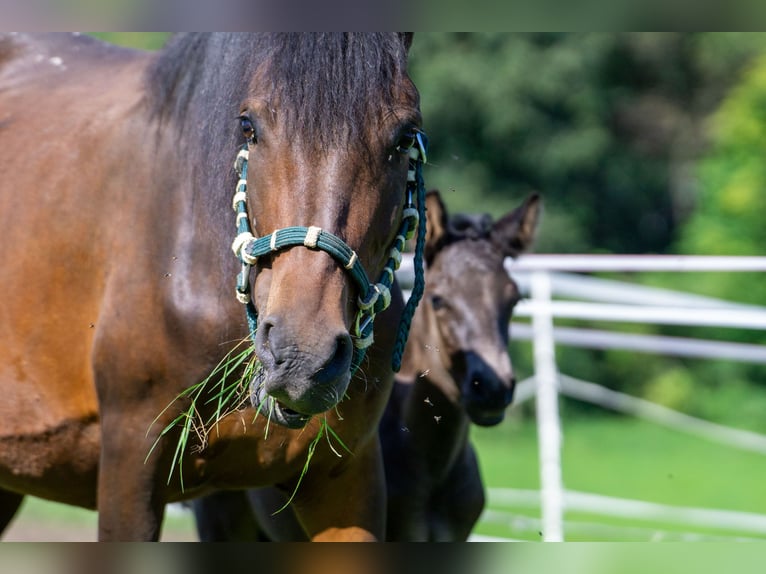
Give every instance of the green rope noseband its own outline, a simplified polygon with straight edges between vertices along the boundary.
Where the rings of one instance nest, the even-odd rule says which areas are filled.
[[[352,328],[354,351],[351,369],[352,376],[361,364],[367,349],[373,342],[374,317],[389,306],[391,299],[390,290],[393,284],[395,271],[399,268],[406,241],[412,238],[417,230],[416,248],[414,257],[415,279],[412,291],[401,317],[392,358],[392,367],[395,372],[399,371],[413,315],[424,291],[424,277],[422,259],[425,242],[425,188],[421,169],[426,160],[427,138],[419,131],[409,150],[409,165],[406,191],[407,195],[400,228],[391,248],[379,282],[371,283],[356,253],[341,239],[329,232],[318,227],[288,227],[277,230],[266,236],[255,238],[247,213],[247,181],[248,145],[243,145],[237,156],[234,166],[239,178],[232,203],[236,216],[237,235],[232,244],[232,249],[243,265],[237,279],[236,295],[239,301],[246,305],[246,313],[251,337],[254,342],[257,329],[257,312],[250,296],[250,270],[257,262],[258,257],[294,246],[303,246],[328,253],[350,274],[360,293],[357,303],[358,310]]]

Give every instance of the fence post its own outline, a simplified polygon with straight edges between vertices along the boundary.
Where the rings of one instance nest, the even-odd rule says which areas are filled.
[[[563,541],[563,489],[560,458],[561,442],[561,431],[558,407],[557,372],[553,331],[553,320],[550,306],[551,298],[551,277],[548,271],[534,271],[530,279],[530,291],[536,309],[532,316],[535,379],[536,383],[536,412],[540,465],[542,532],[544,541]]]

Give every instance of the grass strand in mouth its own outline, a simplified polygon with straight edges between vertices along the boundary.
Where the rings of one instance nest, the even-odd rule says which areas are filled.
[[[203,380],[184,390],[159,413],[150,426],[150,429],[178,400],[189,399],[189,406],[175,417],[158,435],[146,456],[145,462],[156,448],[162,438],[179,425],[181,429],[166,482],[170,483],[175,468],[178,467],[181,490],[184,490],[182,461],[192,435],[196,436],[199,442],[197,449],[203,449],[207,442],[208,434],[224,416],[239,409],[246,400],[248,395],[247,382],[252,378],[260,366],[252,346],[247,338],[236,345]],[[198,406],[215,403],[215,408],[208,418],[204,419]],[[210,385],[215,385],[210,392],[211,396],[205,397]],[[231,376],[242,367],[240,376]],[[245,350],[241,349],[242,344],[246,344]],[[257,417],[260,407],[256,413]]]
[[[164,427],[155,440],[146,456],[145,461],[151,456],[162,438],[179,425],[181,428],[167,478],[167,484],[171,481],[174,470],[178,467],[181,490],[184,491],[183,469],[182,462],[192,436],[197,437],[198,442],[197,449],[201,450],[206,447],[208,435],[223,417],[239,409],[249,398],[248,382],[251,381],[261,366],[248,339],[243,340],[234,347],[220,362],[206,378],[184,390],[159,413],[152,423],[151,428],[178,400],[189,399],[189,405]],[[317,434],[309,445],[305,462],[295,487],[289,499],[275,514],[287,508],[296,495],[320,441],[325,438],[330,449],[339,459],[343,456],[335,443],[348,454],[353,454],[337,433],[329,424],[325,415],[321,417]],[[264,407],[267,409],[264,433],[264,441],[268,438],[276,401],[268,400],[258,404],[253,420],[254,423]],[[198,406],[215,403],[215,408],[208,418],[204,419]],[[206,397],[207,388],[213,385],[211,395]],[[240,376],[234,376],[239,369],[242,369]],[[243,344],[247,344],[244,350],[239,350]],[[342,419],[336,405],[336,414]]]

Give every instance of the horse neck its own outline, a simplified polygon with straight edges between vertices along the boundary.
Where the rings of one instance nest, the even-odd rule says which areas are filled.
[[[459,395],[458,388],[449,371],[449,357],[442,353],[442,346],[441,337],[432,310],[428,307],[426,302],[421,302],[414,314],[400,371],[400,378],[416,383],[423,379],[427,379],[429,383],[442,389],[442,393],[456,405],[459,401]],[[429,280],[428,271],[426,273],[426,284]]]
[[[448,452],[461,447],[467,439],[469,420],[460,402],[460,394],[458,385],[444,364],[449,359],[443,355],[440,346],[440,340],[433,318],[425,305],[420,305],[414,316],[399,378],[409,383],[409,391],[402,412],[403,423],[414,433],[434,434],[439,439],[433,441],[434,445],[442,445]]]
[[[151,156],[154,190],[145,200],[151,204],[144,207],[155,218],[156,236],[162,237],[161,242],[147,251],[164,265],[158,279],[157,289],[165,293],[166,308],[175,323],[187,336],[179,335],[179,341],[205,348],[206,343],[219,350],[222,341],[237,340],[247,334],[241,329],[246,314],[233,295],[239,265],[230,248],[235,232],[235,215],[230,206],[237,178],[233,166],[238,149],[232,115],[220,111],[205,115],[205,102],[187,101],[180,112],[174,108],[179,104],[172,100],[165,108],[148,109],[150,134],[144,145],[153,147]],[[204,342],[199,340],[199,333],[204,333]]]

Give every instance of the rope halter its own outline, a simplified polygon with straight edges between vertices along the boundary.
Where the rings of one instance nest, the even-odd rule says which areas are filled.
[[[417,230],[416,250],[414,259],[415,283],[400,320],[392,361],[392,369],[398,373],[413,314],[424,291],[424,278],[422,261],[425,239],[425,190],[421,169],[426,160],[427,138],[418,131],[412,145],[408,148],[409,162],[405,203],[400,228],[389,251],[389,257],[378,282],[372,284],[355,251],[335,235],[321,228],[296,226],[279,229],[263,237],[254,237],[247,211],[247,186],[248,144],[243,145],[237,156],[234,167],[239,178],[232,202],[236,217],[237,235],[232,244],[232,250],[241,262],[241,270],[237,277],[236,294],[238,300],[246,306],[246,313],[251,337],[254,342],[257,329],[257,313],[250,294],[250,270],[261,256],[295,246],[324,251],[334,258],[350,275],[360,294],[357,300],[357,312],[352,325],[352,337],[354,348],[351,371],[352,376],[359,367],[368,347],[373,343],[373,329],[375,316],[390,305],[395,271],[399,268],[406,241],[412,238]]]

